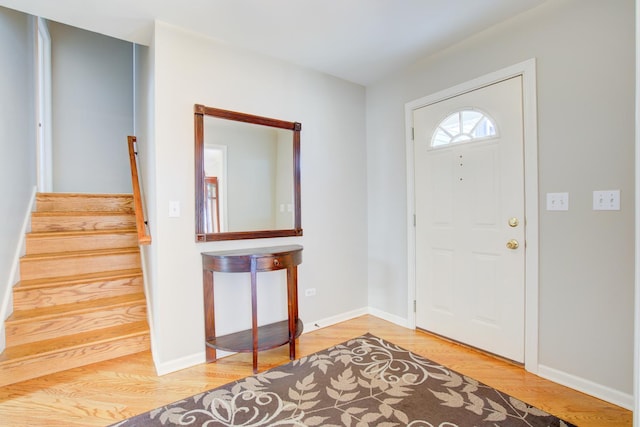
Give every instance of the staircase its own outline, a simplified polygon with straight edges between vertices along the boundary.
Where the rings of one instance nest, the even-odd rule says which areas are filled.
[[[20,259],[20,281],[13,289],[14,312],[6,321],[6,349],[0,356],[0,386],[146,350],[150,345],[139,249],[131,195],[103,195],[44,193],[37,195],[36,208],[31,217],[31,232],[26,235],[26,255]]]

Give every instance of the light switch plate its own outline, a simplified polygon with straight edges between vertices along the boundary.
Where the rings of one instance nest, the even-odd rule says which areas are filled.
[[[593,191],[593,210],[620,210],[620,190],[604,190],[602,191]]]
[[[176,217],[180,217],[180,202],[178,201],[170,201],[169,204],[169,217],[175,218]]]
[[[565,192],[563,193],[547,193],[547,211],[568,211],[569,207],[569,194]]]

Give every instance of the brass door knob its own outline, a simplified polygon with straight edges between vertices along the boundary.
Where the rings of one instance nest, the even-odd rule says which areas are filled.
[[[506,243],[506,247],[513,250],[517,249],[519,246],[519,242],[513,238]]]

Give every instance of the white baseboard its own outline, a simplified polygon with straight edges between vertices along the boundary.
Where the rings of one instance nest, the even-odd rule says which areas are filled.
[[[311,322],[305,322],[305,333],[333,325],[345,321],[367,314],[374,316],[402,327],[412,329],[408,326],[409,322],[407,318],[406,318],[391,314],[372,307],[365,307],[348,312],[342,313],[338,315]]]
[[[629,410],[634,410],[634,398],[632,394],[628,394],[585,379],[544,365],[539,365],[537,375],[541,377],[584,393],[614,404]]]
[[[155,366],[157,375],[160,376],[174,372],[204,363],[206,359],[205,351],[203,351],[164,363],[156,363],[154,357]]]
[[[358,309],[317,320],[305,322],[303,334],[314,331],[367,314],[378,317],[382,319],[406,328],[407,323],[407,319],[397,316],[369,307],[363,307]],[[157,375],[163,375],[182,370],[205,362],[205,352],[203,351],[183,357],[164,363],[159,363],[154,359]],[[218,359],[232,355],[233,353],[219,351],[217,354]]]
[[[402,327],[410,329],[414,329],[409,326],[409,319],[405,318],[385,312],[375,308],[369,307],[369,314]]]
[[[364,307],[359,309],[354,310],[326,318],[313,321],[305,321],[303,334],[317,330],[323,328],[345,321],[370,313],[368,307]]]
[[[20,231],[18,243],[15,250],[7,283],[5,289],[5,293],[0,301],[0,352],[4,351],[6,346],[5,333],[5,320],[13,313],[13,286],[20,281],[20,271],[19,267],[20,259],[25,253],[25,237],[30,228],[31,213],[34,208],[37,189],[38,188],[34,186],[32,192],[30,200],[25,213]]]

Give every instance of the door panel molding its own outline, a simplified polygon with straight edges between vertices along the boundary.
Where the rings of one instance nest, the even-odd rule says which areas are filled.
[[[522,76],[523,127],[525,216],[526,220],[525,235],[526,248],[525,263],[525,370],[538,373],[538,328],[539,306],[538,290],[539,286],[538,197],[537,121],[536,74],[536,59],[530,59],[407,103],[405,109],[407,191],[408,291],[408,327],[416,329],[416,320],[414,305],[416,294],[416,271],[415,202],[413,127],[413,110],[480,88],[517,76]]]

